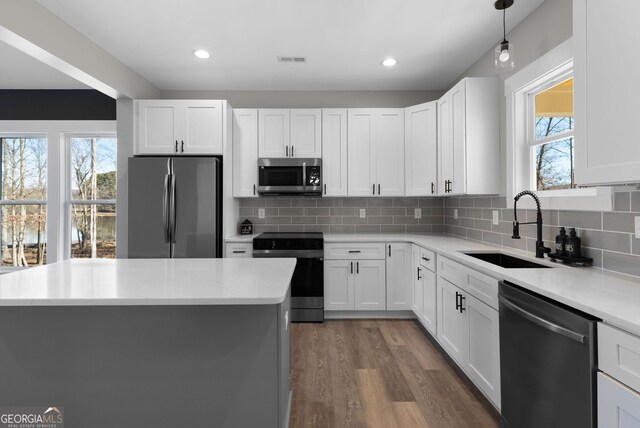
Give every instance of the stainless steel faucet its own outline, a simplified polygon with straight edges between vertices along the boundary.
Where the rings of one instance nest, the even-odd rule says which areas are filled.
[[[534,193],[528,190],[525,190],[516,195],[514,199],[514,211],[513,232],[512,239],[520,239],[519,228],[520,224],[537,224],[536,256],[536,258],[544,258],[545,253],[550,253],[552,249],[545,247],[542,238],[542,224],[543,224],[541,211],[541,207],[539,199]],[[537,208],[537,218],[535,222],[525,222],[521,223],[517,221],[517,212],[516,208],[518,200],[525,195],[529,195],[535,200]]]

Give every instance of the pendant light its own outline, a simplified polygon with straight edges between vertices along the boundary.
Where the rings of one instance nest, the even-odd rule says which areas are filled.
[[[506,40],[506,9],[513,5],[514,0],[498,0],[494,2],[495,9],[503,11],[503,40],[495,49],[494,57],[495,59],[495,70],[500,73],[510,71],[515,68],[514,55],[514,45]]]

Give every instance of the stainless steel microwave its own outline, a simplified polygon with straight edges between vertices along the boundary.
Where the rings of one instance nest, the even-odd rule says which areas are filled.
[[[321,195],[322,191],[322,163],[321,159],[315,158],[258,158],[258,193],[267,195],[288,194]]]

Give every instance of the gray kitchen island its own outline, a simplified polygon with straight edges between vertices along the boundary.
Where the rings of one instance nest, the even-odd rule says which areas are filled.
[[[0,276],[0,408],[35,406],[56,407],[63,410],[66,426],[100,428],[133,427],[284,427],[288,425],[291,400],[290,379],[290,360],[289,287],[296,259],[122,259],[118,260],[71,260]]]

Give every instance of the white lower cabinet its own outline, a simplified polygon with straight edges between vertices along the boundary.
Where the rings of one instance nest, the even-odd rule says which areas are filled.
[[[355,310],[385,310],[386,306],[385,265],[385,260],[361,260],[355,262],[356,267],[354,281]]]
[[[354,262],[347,260],[324,260],[324,310],[354,310],[355,306],[354,293],[354,279],[353,275],[354,271]]]
[[[390,243],[386,245],[386,310],[410,310],[412,306],[411,272],[412,266],[412,245],[408,243]]]
[[[436,284],[436,274],[424,265],[431,267],[430,263],[435,256],[431,255],[422,259],[424,249],[413,244],[412,254],[414,262],[412,268],[413,275],[412,284],[413,289],[412,294],[412,310],[418,319],[427,330],[435,337],[437,333],[436,326],[437,289]]]
[[[640,428],[640,394],[615,380],[600,371],[597,377],[597,382],[598,398],[597,403],[598,427],[615,428]]]
[[[385,260],[324,260],[324,292],[325,311],[382,310],[386,309]]]
[[[437,280],[437,311],[438,315],[437,332],[437,338],[441,345],[466,373],[480,390],[499,408],[501,403],[500,388],[499,324],[498,311],[484,303],[447,280],[439,276]]]
[[[438,277],[437,284],[438,317],[437,330],[437,337],[442,347],[447,351],[449,355],[461,365],[464,365],[465,359],[467,342],[465,338],[469,335],[466,326],[466,318],[464,313],[459,310],[459,303],[461,294],[461,290],[457,287],[441,277]]]

